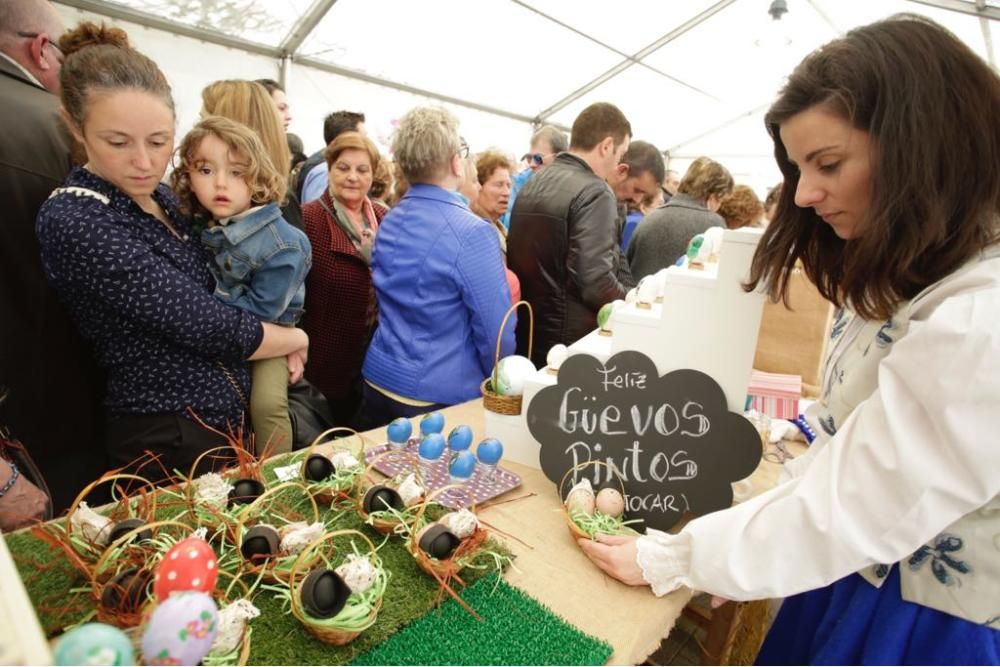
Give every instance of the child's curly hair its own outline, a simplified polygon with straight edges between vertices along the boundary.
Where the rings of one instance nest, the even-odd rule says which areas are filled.
[[[245,180],[250,189],[252,203],[258,205],[274,202],[279,203],[283,201],[287,190],[287,181],[274,166],[258,136],[245,125],[220,116],[210,116],[201,120],[183,139],[177,151],[178,163],[171,175],[171,185],[178,197],[181,209],[186,215],[211,215],[199,201],[191,188],[190,173],[199,167],[196,157],[198,149],[205,137],[212,135],[224,142],[232,152],[246,162]]]

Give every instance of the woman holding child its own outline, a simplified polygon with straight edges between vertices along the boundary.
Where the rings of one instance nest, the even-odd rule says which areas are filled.
[[[63,187],[56,191],[39,212],[37,228],[46,274],[71,310],[82,332],[93,341],[99,361],[109,373],[106,407],[108,415],[107,446],[112,466],[124,466],[151,450],[167,470],[187,469],[201,452],[224,443],[223,438],[195,422],[223,431],[242,427],[251,383],[246,361],[291,356],[300,375],[309,340],[303,330],[264,322],[250,311],[230,305],[215,296],[217,281],[212,272],[212,257],[171,191],[160,183],[174,148],[175,114],[170,88],[160,69],[148,58],[132,49],[124,32],[85,23],[62,38],[60,46],[67,56],[61,75],[63,114],[70,130],[86,151],[87,164],[72,171]]]

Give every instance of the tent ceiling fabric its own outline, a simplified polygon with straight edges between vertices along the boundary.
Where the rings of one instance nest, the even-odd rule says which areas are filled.
[[[770,152],[766,134],[751,130],[787,75],[807,52],[850,29],[899,12],[919,13],[943,24],[996,68],[993,33],[1000,16],[1000,0],[788,0],[789,12],[776,22],[768,14],[769,0],[579,0],[301,0],[54,0],[65,5],[186,35],[346,76],[521,121],[552,122],[568,127],[581,109],[594,101],[610,101],[620,106],[632,122],[634,135],[683,156],[715,151],[739,156]],[[730,147],[720,152],[722,136]],[[753,135],[740,140],[740,129]]]

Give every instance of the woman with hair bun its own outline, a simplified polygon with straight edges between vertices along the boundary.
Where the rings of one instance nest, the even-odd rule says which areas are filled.
[[[86,152],[86,165],[74,169],[39,212],[36,225],[45,271],[86,337],[92,340],[100,363],[108,371],[107,414],[107,447],[112,467],[126,466],[148,451],[158,455],[165,470],[186,470],[201,452],[224,443],[219,435],[198,425],[197,420],[219,431],[242,428],[250,386],[247,360],[306,354],[309,339],[301,330],[261,322],[248,312],[222,303],[213,296],[215,280],[209,266],[212,259],[188,219],[180,213],[176,198],[161,181],[174,148],[175,116],[170,86],[154,62],[131,48],[125,32],[86,22],[63,37],[59,46],[68,54],[60,75],[62,112],[68,128]]]
[[[1000,430],[1000,188],[1000,76],[950,32],[921,17],[903,15],[854,30],[812,53],[795,69],[765,118],[784,180],[775,216],[764,233],[752,264],[747,290],[762,286],[775,300],[786,292],[797,262],[823,295],[838,306],[821,397],[805,415],[816,436],[807,454],[785,464],[786,482],[733,508],[694,519],[674,536],[652,530],[638,539],[604,536],[581,545],[599,567],[629,584],[650,586],[658,596],[684,585],[732,600],[787,597],[757,658],[758,664],[1000,664],[1000,451],[994,439]]]

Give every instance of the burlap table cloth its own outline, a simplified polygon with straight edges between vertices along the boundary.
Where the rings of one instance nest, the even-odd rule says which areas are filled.
[[[479,514],[491,526],[512,536],[503,538],[517,557],[513,567],[504,575],[507,581],[525,591],[582,631],[608,642],[615,649],[608,664],[640,664],[657,649],[670,632],[692,594],[689,589],[682,589],[661,598],[655,597],[648,587],[626,586],[606,576],[585,557],[568,533],[554,483],[548,480],[541,471],[515,463],[502,461],[500,465],[517,473],[523,480],[522,486],[492,501]],[[478,442],[484,431],[483,401],[475,400],[442,410],[446,420],[445,432],[460,424],[470,425]],[[780,466],[764,461],[751,478],[755,493],[774,485]],[[377,429],[364,434],[373,444],[386,442],[385,429]]]

